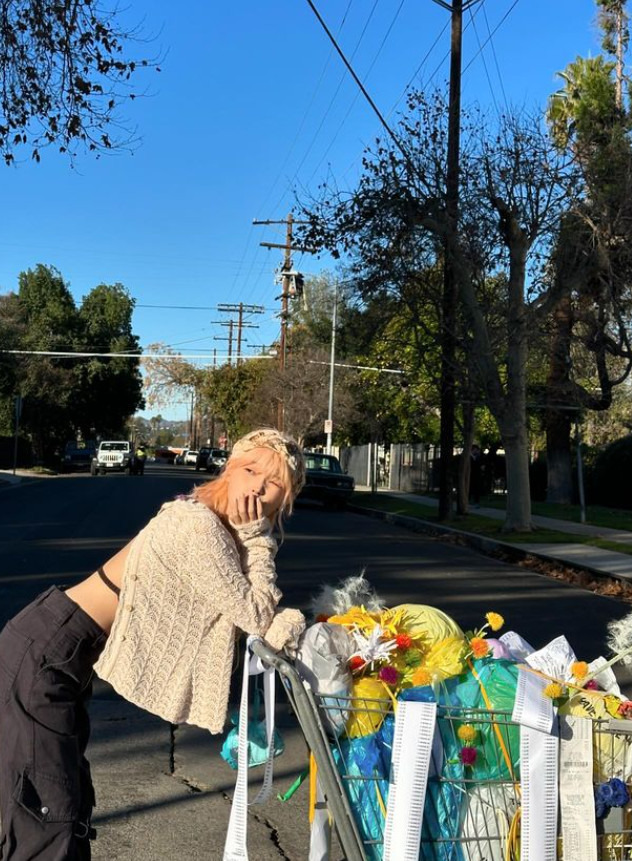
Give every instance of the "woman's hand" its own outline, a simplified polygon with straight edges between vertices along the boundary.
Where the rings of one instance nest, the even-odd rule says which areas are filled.
[[[231,523],[235,525],[245,525],[260,520],[263,516],[263,507],[261,499],[257,496],[253,494],[243,494],[235,498],[229,499],[228,512],[228,516]]]

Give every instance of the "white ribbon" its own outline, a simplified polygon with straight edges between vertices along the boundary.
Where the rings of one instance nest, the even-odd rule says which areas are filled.
[[[521,861],[556,861],[557,853],[558,775],[558,762],[559,740],[557,734],[548,734],[526,726],[520,726],[520,750],[522,805],[521,830]]]
[[[384,836],[384,861],[416,861],[419,857],[423,814],[436,725],[436,703],[400,701],[396,712],[386,820]]]
[[[248,861],[247,842],[247,809],[250,804],[262,804],[270,797],[272,790],[274,750],[275,669],[264,666],[258,657],[251,653],[251,643],[258,638],[248,637],[245,649],[241,699],[239,714],[238,743],[238,770],[223,857],[223,861]],[[249,803],[247,790],[248,780],[248,702],[249,676],[264,674],[264,697],[266,732],[268,755],[265,765],[262,786],[253,801]]]
[[[316,794],[314,814],[310,834],[310,844],[309,857],[308,861],[329,861],[330,857],[331,835],[331,820],[320,782],[317,776],[316,783]]]

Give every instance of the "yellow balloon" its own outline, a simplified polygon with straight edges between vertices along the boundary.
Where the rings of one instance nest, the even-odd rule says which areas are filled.
[[[392,709],[392,701],[388,696],[383,683],[377,679],[367,677],[354,680],[352,690],[352,698],[349,718],[346,727],[347,735],[352,738],[368,735],[377,731],[381,725],[385,717]]]
[[[457,623],[445,613],[437,608],[428,605],[414,604],[405,604],[392,608],[394,612],[400,610],[405,611],[406,630],[413,637],[420,636],[424,638],[424,645],[430,647],[450,637],[464,638],[463,632]]]

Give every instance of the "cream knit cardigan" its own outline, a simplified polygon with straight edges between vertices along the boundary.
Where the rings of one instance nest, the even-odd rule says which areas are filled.
[[[192,723],[216,733],[221,732],[226,717],[236,629],[263,636],[272,648],[294,645],[304,626],[303,616],[296,610],[275,611],[281,594],[275,585],[276,574],[274,562],[277,547],[267,519],[236,527],[237,542],[210,508],[189,498],[167,503],[133,541],[125,565],[118,608],[107,644],[95,667],[96,672],[128,700],[172,723]]]

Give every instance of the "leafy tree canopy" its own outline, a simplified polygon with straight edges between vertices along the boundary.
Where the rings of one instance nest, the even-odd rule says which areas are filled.
[[[17,149],[25,148],[37,162],[43,147],[54,144],[63,153],[74,155],[78,146],[98,154],[118,146],[133,144],[133,133],[125,128],[117,111],[122,103],[137,96],[137,91],[132,88],[132,79],[142,67],[159,68],[155,59],[130,56],[129,44],[139,41],[139,34],[120,25],[121,11],[96,0],[71,0],[49,3],[38,0],[5,0],[0,17],[0,152],[7,165],[13,163]]]

